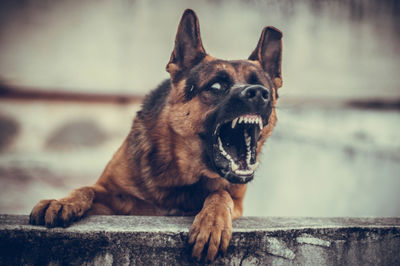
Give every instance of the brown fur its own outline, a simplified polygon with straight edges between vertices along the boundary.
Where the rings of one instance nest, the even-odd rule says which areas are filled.
[[[281,86],[280,61],[281,54],[264,52],[280,48],[280,38],[271,37],[276,45],[269,48],[271,42],[265,42],[265,34],[277,34],[276,29],[265,28],[257,47],[248,60],[236,61],[224,61],[216,59],[206,54],[201,42],[197,17],[192,10],[187,10],[183,16],[178,30],[176,44],[166,70],[172,75],[169,83],[157,93],[165,93],[163,100],[154,104],[152,101],[157,101],[157,95],[150,96],[134,120],[130,133],[113,157],[98,180],[93,186],[83,187],[73,191],[65,198],[58,200],[42,200],[33,209],[30,216],[30,223],[49,227],[66,226],[86,215],[196,215],[189,234],[189,243],[193,245],[193,256],[199,259],[208,243],[207,260],[213,260],[219,250],[226,252],[232,232],[232,220],[241,216],[243,211],[243,200],[247,185],[231,183],[206,164],[202,151],[205,146],[198,134],[207,130],[205,121],[215,109],[213,94],[205,90],[189,100],[185,97],[185,88],[189,81],[189,73],[195,69],[199,88],[206,85],[214,73],[222,70],[227,72],[235,84],[246,84],[250,74],[256,72],[261,83],[273,90],[272,99],[272,107],[276,104],[277,89]],[[272,132],[276,122],[276,109],[272,108],[268,125],[263,128],[256,149],[260,155],[262,145]]]

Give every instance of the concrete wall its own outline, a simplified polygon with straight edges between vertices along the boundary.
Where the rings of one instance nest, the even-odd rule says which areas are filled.
[[[50,229],[28,225],[28,216],[0,215],[0,265],[130,265],[192,265],[197,263],[190,259],[190,249],[187,245],[187,234],[193,217],[146,217],[124,216],[96,216],[90,217],[66,229]],[[400,265],[400,218],[355,218],[268,218],[246,217],[234,222],[233,236],[227,254],[223,257],[219,256],[213,265]]]

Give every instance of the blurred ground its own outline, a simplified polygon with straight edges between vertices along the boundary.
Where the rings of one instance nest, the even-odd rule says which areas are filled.
[[[398,0],[346,1],[285,0],[159,1],[132,0],[128,1],[26,1],[4,0],[0,2],[0,213],[26,214],[38,200],[45,198],[59,198],[75,187],[94,183],[115,151],[126,137],[139,104],[118,100],[118,94],[142,96],[166,78],[165,66],[169,59],[179,19],[185,8],[192,8],[198,13],[205,50],[216,57],[233,59],[246,58],[255,47],[263,26],[277,26],[284,33],[283,72],[284,87],[279,91],[278,122],[276,130],[264,148],[261,166],[249,188],[245,202],[245,215],[272,216],[400,216],[400,109],[400,5]],[[83,101],[77,97],[68,99],[60,97],[64,93],[103,94],[94,101]],[[3,88],[19,89],[34,93],[28,97],[17,99]],[[46,93],[59,93],[55,101],[42,96]],[[41,89],[40,97],[33,97],[37,89]],[[108,94],[114,101],[104,101]]]

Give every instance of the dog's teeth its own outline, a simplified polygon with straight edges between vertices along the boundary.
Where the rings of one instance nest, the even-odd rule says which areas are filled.
[[[239,167],[232,159],[231,164],[232,171],[236,171],[234,172],[238,171]]]
[[[236,174],[243,175],[248,175],[253,174],[254,171],[250,170],[239,170],[239,169],[235,171]]]
[[[250,148],[251,138],[248,134],[247,131],[244,131],[244,136],[246,144],[248,151]]]
[[[218,137],[218,140],[219,148],[222,154],[229,159],[228,157],[230,157],[228,153],[227,153],[223,147],[221,139]]]
[[[216,135],[220,125],[217,125],[216,129],[215,127],[214,135]]]
[[[254,163],[256,164],[249,164],[248,167],[253,171],[255,171],[259,164],[259,162]]]
[[[260,116],[258,119],[258,123],[261,131],[263,128],[263,124],[262,119]]]
[[[243,119],[243,117],[239,117],[239,122],[238,120],[239,124],[242,123]]]
[[[232,168],[234,167],[238,168],[238,167],[234,162],[231,156],[227,153],[223,147],[223,145],[221,140],[218,136],[218,140],[219,148],[220,150],[222,155],[231,162],[232,166]]]
[[[248,134],[247,131],[244,131],[244,137],[246,144],[247,153],[246,154],[246,161],[248,166],[250,164],[251,154],[251,148],[250,146],[251,142],[251,138]]]
[[[232,122],[232,125],[231,126],[233,130],[235,128],[239,118],[235,118]]]

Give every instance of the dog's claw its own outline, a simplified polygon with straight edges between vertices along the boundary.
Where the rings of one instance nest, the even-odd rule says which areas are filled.
[[[232,226],[231,217],[228,209],[222,206],[221,210],[215,212],[205,209],[204,209],[197,215],[189,232],[189,244],[193,244],[192,256],[200,262],[204,248],[208,245],[207,253],[205,259],[210,262],[214,260],[219,250],[224,253],[226,252],[232,233]]]
[[[58,200],[43,200],[38,203],[33,209],[30,215],[29,223],[33,225],[43,225],[49,228],[58,227],[65,227],[69,226],[72,222],[82,217],[89,208],[91,207],[94,196],[94,192],[92,188],[88,187],[82,187],[82,188],[75,190],[71,193],[69,197]]]

